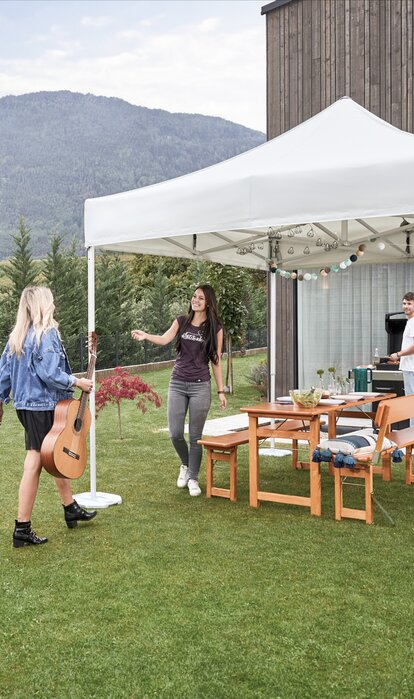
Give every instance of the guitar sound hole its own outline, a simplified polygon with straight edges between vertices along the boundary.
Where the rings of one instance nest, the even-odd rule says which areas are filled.
[[[82,428],[82,420],[78,418],[75,420],[74,427],[74,428],[76,432],[80,432]]]

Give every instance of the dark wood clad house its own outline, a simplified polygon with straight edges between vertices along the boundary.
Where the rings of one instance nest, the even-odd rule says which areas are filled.
[[[347,95],[375,114],[399,128],[414,133],[414,0],[275,0],[262,8],[262,14],[266,15],[267,41],[267,135],[270,140],[327,107],[342,96]],[[297,338],[295,284],[287,285],[278,276],[277,281],[278,308],[277,329],[277,390],[283,393],[297,383],[296,348]]]

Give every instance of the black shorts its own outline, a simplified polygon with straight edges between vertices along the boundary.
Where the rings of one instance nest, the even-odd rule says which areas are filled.
[[[25,440],[26,450],[33,449],[40,452],[41,445],[45,437],[52,428],[54,420],[54,410],[44,411],[16,410],[18,418],[25,430]]]

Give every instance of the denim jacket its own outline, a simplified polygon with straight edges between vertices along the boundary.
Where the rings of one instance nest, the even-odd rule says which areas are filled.
[[[15,354],[10,356],[8,342],[0,359],[0,401],[6,403],[10,402],[10,392],[13,397],[14,408],[36,411],[53,410],[57,402],[72,397],[75,378],[72,374],[66,353],[56,330],[52,329],[42,334],[39,347],[37,344],[34,329],[30,328],[25,339],[22,353],[19,360]]]

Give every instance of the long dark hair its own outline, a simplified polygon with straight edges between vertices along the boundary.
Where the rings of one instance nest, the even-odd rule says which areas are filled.
[[[206,319],[200,327],[204,339],[203,346],[204,352],[206,356],[213,364],[217,364],[219,360],[217,349],[217,334],[221,323],[218,316],[216,296],[214,290],[210,284],[197,285],[195,291],[199,289],[204,293],[206,304]],[[176,350],[179,354],[181,347],[181,337],[192,322],[194,316],[194,312],[190,301],[188,312],[177,338],[176,345]]]

